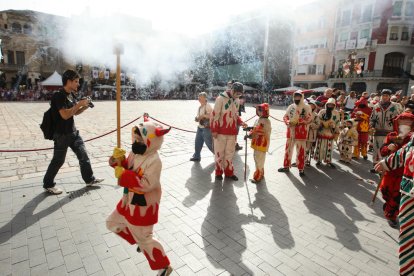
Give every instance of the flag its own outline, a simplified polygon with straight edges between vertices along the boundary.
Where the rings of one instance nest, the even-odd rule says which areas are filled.
[[[109,70],[105,70],[104,74],[104,78],[107,79],[109,79],[110,71]]]
[[[97,69],[93,69],[92,72],[92,77],[95,79],[99,78],[98,77],[98,70]]]
[[[123,73],[119,74],[121,75],[121,82],[124,82],[125,80],[125,74]]]

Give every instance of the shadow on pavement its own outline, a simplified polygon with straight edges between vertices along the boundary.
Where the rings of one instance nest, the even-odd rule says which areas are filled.
[[[218,181],[214,184],[207,213],[201,227],[201,232],[204,244],[204,249],[210,263],[216,267],[224,269],[233,275],[242,275],[246,273],[251,276],[253,273],[242,261],[242,254],[246,249],[246,235],[241,225],[248,224],[251,220],[247,215],[241,214],[237,202],[237,198],[234,190],[233,181],[229,180],[222,181]]]
[[[0,228],[0,245],[6,242],[16,235],[41,219],[51,214],[59,209],[64,205],[92,190],[100,189],[100,186],[93,186],[91,187],[84,187],[75,191],[70,192],[66,196],[61,198],[56,202],[45,209],[35,214],[34,211],[39,204],[46,198],[53,195],[43,192],[39,194],[25,204],[19,212],[6,224]],[[5,234],[9,232],[11,234]],[[25,219],[30,217],[30,219]]]
[[[194,162],[191,168],[191,176],[187,180],[185,184],[186,189],[189,191],[189,195],[187,195],[183,201],[183,206],[190,207],[194,205],[200,200],[204,198],[210,191],[212,187],[212,174],[215,168],[215,164],[214,162],[210,164],[203,169],[200,162]]]
[[[266,224],[271,226],[271,231],[275,242],[280,248],[285,249],[289,249],[294,247],[295,243],[290,230],[288,218],[284,212],[279,202],[268,190],[267,185],[265,180],[262,180],[257,186],[257,191],[255,195],[255,199],[252,204],[252,208],[259,208],[264,215],[265,216],[259,219],[255,218],[255,221],[262,224]]]
[[[351,215],[352,220],[347,217],[324,193],[325,190],[334,188],[335,183],[325,175],[321,173],[311,173],[307,169],[305,178],[303,178],[305,185],[289,172],[287,176],[302,195],[304,198],[304,203],[310,213],[330,223],[335,227],[335,231],[338,241],[345,247],[351,250],[356,251],[361,250],[361,245],[355,234],[359,231],[354,222],[356,220],[362,220],[363,216],[356,210],[352,208],[353,204],[349,199],[347,201],[344,193],[338,192],[338,195],[342,201],[346,201],[349,203],[340,202],[344,207],[347,214]],[[353,211],[346,211],[351,208]]]

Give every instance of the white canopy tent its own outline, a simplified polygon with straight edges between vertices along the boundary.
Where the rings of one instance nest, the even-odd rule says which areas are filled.
[[[272,90],[275,92],[279,92],[292,91],[303,90],[305,89],[300,87],[294,86],[290,87],[288,87],[276,89]]]
[[[62,76],[58,73],[55,70],[55,72],[40,84],[43,86],[62,86]]]
[[[328,89],[328,87],[320,87],[311,89],[312,90],[315,92],[325,92],[326,89]]]

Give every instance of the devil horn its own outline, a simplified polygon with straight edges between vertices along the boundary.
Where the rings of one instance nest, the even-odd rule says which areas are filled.
[[[171,127],[167,128],[169,129],[163,129],[162,127],[158,127],[155,129],[155,133],[157,137],[162,136],[166,134],[170,131]]]

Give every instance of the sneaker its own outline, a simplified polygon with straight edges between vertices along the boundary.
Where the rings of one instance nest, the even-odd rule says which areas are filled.
[[[387,221],[390,227],[395,228],[393,229],[398,229],[398,224],[397,220],[393,220],[389,219]]]
[[[98,184],[104,181],[104,179],[102,178],[95,178],[95,179],[91,181],[92,182],[86,184],[87,187],[89,187],[93,185]]]
[[[226,178],[231,179],[235,181],[238,181],[238,177],[235,175],[231,175],[233,176],[226,176]]]
[[[244,148],[238,144],[236,144],[235,149],[237,151],[241,150]]]
[[[191,159],[190,157],[190,161],[198,162],[202,159],[199,158],[196,158],[192,157]]]
[[[57,187],[51,187],[49,188],[45,188],[45,191],[51,194],[56,195],[60,194],[64,191],[63,190]]]
[[[289,168],[282,167],[284,168],[280,168],[279,167],[278,172],[289,172]]]
[[[321,165],[321,163],[322,162],[318,161],[316,163],[317,166]]]
[[[305,175],[304,171],[299,171],[299,176],[304,177]]]
[[[141,253],[141,250],[139,246],[137,248],[137,252],[140,253]]]
[[[368,156],[363,156],[363,159],[366,160],[368,159]]]
[[[216,175],[215,178],[217,180],[223,180],[223,176],[221,175]]]
[[[170,266],[167,266],[166,268],[158,270],[157,276],[167,276],[171,274],[173,270],[174,269]]]
[[[291,166],[292,167],[297,167],[297,164],[296,163],[292,163]]]
[[[334,164],[330,163],[327,163],[327,165],[334,169],[336,168]]]

